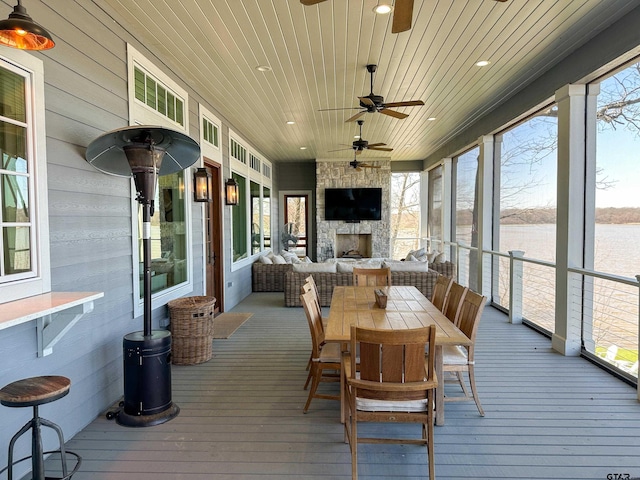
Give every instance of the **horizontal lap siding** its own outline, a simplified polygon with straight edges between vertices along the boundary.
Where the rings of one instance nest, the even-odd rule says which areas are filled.
[[[132,206],[130,180],[101,173],[85,161],[85,149],[90,142],[106,131],[128,125],[127,61],[126,46],[127,40],[178,82],[181,78],[144,50],[119,24],[90,2],[56,5],[57,11],[35,1],[29,5],[29,13],[44,24],[54,37],[57,46],[51,52],[33,53],[44,60],[46,128],[52,291],[104,291],[104,297],[94,302],[94,311],[84,316],[54,347],[51,355],[38,359],[35,321],[5,330],[0,334],[0,350],[4,358],[0,370],[0,383],[4,385],[18,378],[47,374],[67,375],[72,381],[70,395],[42,407],[41,414],[60,425],[68,438],[73,436],[122,395],[122,338],[126,333],[142,329],[141,318],[133,319],[133,290],[132,251]],[[0,407],[0,445],[7,445],[10,438],[30,417],[31,410]],[[194,283],[202,285],[202,237],[201,210],[193,207]],[[189,103],[190,135],[198,139],[197,102]],[[154,325],[163,322],[167,315],[166,306],[153,311]],[[20,441],[16,454],[18,458],[29,454],[30,444]],[[6,465],[7,451],[4,447],[0,452],[0,465]],[[45,450],[52,445],[50,435],[45,433]],[[16,473],[22,474],[28,466],[24,465]]]

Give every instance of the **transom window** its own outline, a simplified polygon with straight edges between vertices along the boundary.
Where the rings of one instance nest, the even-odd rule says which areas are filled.
[[[205,117],[204,116],[202,120],[203,126],[203,137],[205,141],[217,148],[219,148],[219,130],[218,126]]]
[[[184,126],[184,102],[178,95],[142,69],[142,67],[134,65],[135,99],[161,114],[179,125]]]

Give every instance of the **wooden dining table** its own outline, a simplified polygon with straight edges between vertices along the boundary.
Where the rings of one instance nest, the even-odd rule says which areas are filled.
[[[433,325],[437,328],[435,362],[438,385],[436,392],[436,425],[443,425],[445,421],[444,410],[444,391],[442,346],[447,345],[471,345],[470,339],[459,329],[414,286],[373,287],[367,286],[338,286],[334,287],[325,334],[325,342],[349,343],[351,325],[370,328],[399,330]],[[375,290],[381,290],[386,296],[387,303],[385,308],[380,308],[376,302]]]

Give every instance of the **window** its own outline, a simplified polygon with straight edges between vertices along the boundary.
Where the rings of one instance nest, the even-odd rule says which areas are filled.
[[[190,211],[190,183],[186,176],[190,173],[188,169],[174,174],[159,177],[156,190],[154,214],[151,219],[151,249],[152,291],[155,307],[192,292],[191,218]],[[156,67],[132,47],[128,44],[129,90],[129,104],[130,124],[158,125],[188,134],[188,94],[178,84]],[[142,210],[132,196],[132,209],[137,213],[132,220],[136,235],[134,239],[134,272],[139,272],[139,276],[134,280],[135,314],[141,315],[143,290],[141,282],[143,273],[142,260]],[[213,124],[210,130],[214,139]]]
[[[230,141],[230,148],[231,152],[230,153],[232,157],[244,164],[246,164],[246,156],[247,152],[246,148],[241,145],[235,140],[232,138]]]
[[[390,194],[391,198],[391,232],[392,258],[404,258],[408,251],[420,248],[420,174],[416,172],[410,173],[392,173]]]
[[[233,178],[238,183],[239,203],[231,208],[232,242],[231,240],[232,270],[243,267],[250,262],[251,256],[257,255],[265,249],[271,247],[271,177],[271,165],[256,152],[249,149],[240,137],[230,130],[229,135],[229,162]]]
[[[633,278],[640,272],[640,256],[636,247],[640,238],[640,199],[637,193],[640,177],[637,158],[640,144],[640,63],[634,63],[600,81],[600,91],[597,98],[596,119],[595,204],[594,224],[586,226],[587,244],[593,243],[593,269],[599,272]],[[583,335],[585,349],[637,378],[638,352],[638,287],[632,284],[625,284],[608,279],[588,277],[585,283],[585,302],[587,306],[584,310]]]
[[[203,135],[203,139],[214,147],[219,148],[219,127],[207,118],[203,116],[202,121]]]
[[[50,280],[47,197],[44,114],[44,87],[42,62],[22,51],[4,51],[7,60],[0,58],[0,251],[0,302],[9,301],[50,291]]]
[[[135,99],[181,126],[184,126],[184,101],[178,96],[147,73],[140,66],[136,65],[134,67],[135,91]]]
[[[505,253],[514,250],[523,251],[526,258],[555,262],[556,244],[557,164],[558,122],[556,105],[544,108],[520,124],[504,132],[501,136],[499,164],[499,209],[494,215],[499,223],[499,235],[495,249]],[[552,333],[555,328],[555,268],[525,262],[523,274],[523,316]],[[499,291],[494,293],[494,301],[507,308],[509,299],[508,259],[501,258],[495,274]]]
[[[238,185],[238,201],[237,205],[231,207],[232,211],[232,256],[233,262],[237,262],[242,259],[247,258],[248,254],[247,241],[247,214],[248,210],[247,201],[247,182],[246,178],[234,172],[232,177]]]
[[[264,244],[264,248],[271,248],[271,201],[270,188],[264,186],[263,191],[263,199],[262,218],[263,240]]]
[[[443,166],[437,166],[428,172],[428,236],[431,242],[430,251],[443,251],[443,209]]]
[[[456,184],[455,189],[455,240],[459,246],[458,251],[458,281],[471,288],[477,290],[476,282],[477,274],[477,256],[471,250],[478,247],[478,177],[478,162],[480,151],[479,147],[476,147],[454,159]]]

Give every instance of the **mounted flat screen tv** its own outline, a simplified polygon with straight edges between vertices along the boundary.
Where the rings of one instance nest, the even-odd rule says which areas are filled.
[[[382,200],[382,188],[327,188],[325,191],[325,220],[341,220],[351,222],[355,222],[365,220],[381,220]]]

